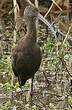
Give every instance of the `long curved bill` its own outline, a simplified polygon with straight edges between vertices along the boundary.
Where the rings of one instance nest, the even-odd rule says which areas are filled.
[[[50,23],[39,13],[38,12],[37,16],[40,20],[46,24],[52,32],[54,34],[55,38],[57,38],[56,33]]]

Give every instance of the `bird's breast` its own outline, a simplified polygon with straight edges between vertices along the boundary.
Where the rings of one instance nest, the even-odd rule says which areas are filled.
[[[20,70],[23,69],[25,70],[23,71],[29,72],[27,71],[36,72],[37,71],[40,65],[41,61],[41,55],[40,48],[37,46],[30,47],[32,46],[28,47],[26,47],[28,48],[23,50],[23,51],[18,52],[17,66]]]

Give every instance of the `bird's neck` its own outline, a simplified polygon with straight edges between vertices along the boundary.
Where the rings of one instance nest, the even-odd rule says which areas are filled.
[[[31,37],[31,41],[32,40],[36,42],[36,25],[34,20],[33,19],[29,19],[27,23],[27,34],[31,35],[28,37]]]

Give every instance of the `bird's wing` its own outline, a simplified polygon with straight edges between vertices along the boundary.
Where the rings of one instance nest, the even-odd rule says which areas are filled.
[[[13,49],[12,47],[12,52],[11,56],[12,62],[12,68],[15,75],[18,76],[16,68],[16,64],[18,56],[15,46]]]

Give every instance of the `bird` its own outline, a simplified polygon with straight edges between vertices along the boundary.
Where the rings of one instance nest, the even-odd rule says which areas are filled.
[[[24,15],[23,19],[25,20],[27,29],[27,32],[18,42],[12,49],[11,51],[12,67],[14,73],[17,78],[18,76],[18,81],[21,88],[24,84],[25,86],[26,81],[30,78],[34,79],[34,76],[35,74],[38,70],[40,66],[42,57],[41,56],[41,52],[40,47],[37,42],[36,26],[35,21],[36,21],[36,17],[37,17],[48,26],[56,38],[56,34],[53,28],[50,24],[39,12],[38,8],[37,8],[33,6],[27,6],[24,11]]]

